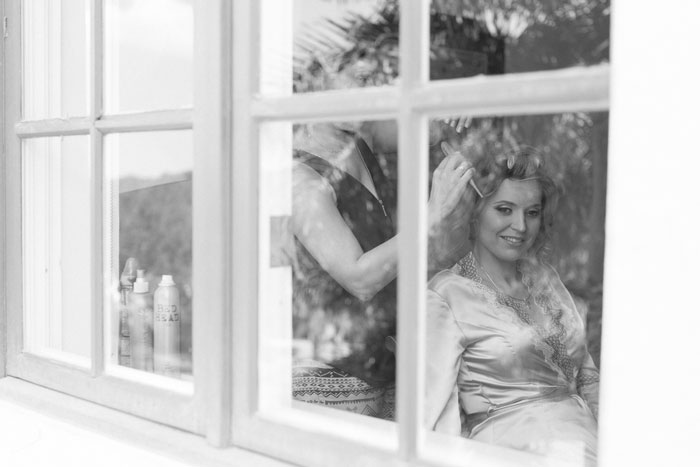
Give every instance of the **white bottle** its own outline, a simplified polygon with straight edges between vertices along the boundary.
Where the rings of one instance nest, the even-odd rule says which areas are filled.
[[[114,340],[118,343],[118,361],[119,365],[131,367],[131,359],[129,325],[129,297],[133,290],[133,285],[136,279],[138,266],[136,260],[130,257],[126,261],[124,269],[120,277],[120,305],[119,310],[118,323],[114,323],[115,328],[118,328],[118,339]]]
[[[154,364],[156,373],[172,377],[180,377],[180,347],[181,319],[179,293],[171,275],[164,275],[154,295]]]
[[[134,283],[133,290],[129,295],[128,299],[129,303],[129,332],[131,356],[131,367],[136,369],[153,372],[153,314],[152,301],[149,292],[149,284],[145,279],[144,274],[144,270],[140,269],[137,272],[137,277]]]

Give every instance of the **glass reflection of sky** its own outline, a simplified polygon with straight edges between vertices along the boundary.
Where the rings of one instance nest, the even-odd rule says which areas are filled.
[[[107,0],[105,7],[106,14],[105,57],[106,61],[105,86],[106,108],[109,113],[133,111],[188,108],[192,107],[193,52],[194,20],[192,0],[169,0],[129,1]]]

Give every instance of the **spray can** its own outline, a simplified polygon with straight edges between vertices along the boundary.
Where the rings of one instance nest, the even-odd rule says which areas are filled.
[[[135,259],[130,257],[126,261],[124,269],[120,277],[120,301],[118,327],[118,364],[124,366],[131,366],[130,338],[128,317],[129,317],[128,307],[129,303],[129,297],[133,290],[133,284],[137,276],[137,263]]]
[[[180,377],[180,345],[181,321],[179,293],[171,275],[164,275],[154,295],[154,365],[156,373],[172,377]]]
[[[131,367],[136,369],[153,372],[153,314],[152,301],[149,291],[149,284],[145,279],[144,270],[139,269],[133,286],[133,290],[129,295],[129,325],[131,360]]]

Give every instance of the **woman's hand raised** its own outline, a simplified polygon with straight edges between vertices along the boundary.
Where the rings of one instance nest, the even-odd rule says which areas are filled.
[[[469,223],[475,203],[475,191],[468,189],[468,185],[474,174],[474,170],[471,165],[460,153],[453,150],[447,145],[443,143],[443,150],[446,155],[434,172],[432,178],[432,184],[429,202],[429,253],[428,270],[433,273],[441,269],[451,267],[469,251]]]

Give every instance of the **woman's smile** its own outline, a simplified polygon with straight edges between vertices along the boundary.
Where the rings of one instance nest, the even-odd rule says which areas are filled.
[[[511,245],[521,245],[524,241],[525,240],[521,237],[505,236],[501,236],[501,238]]]

